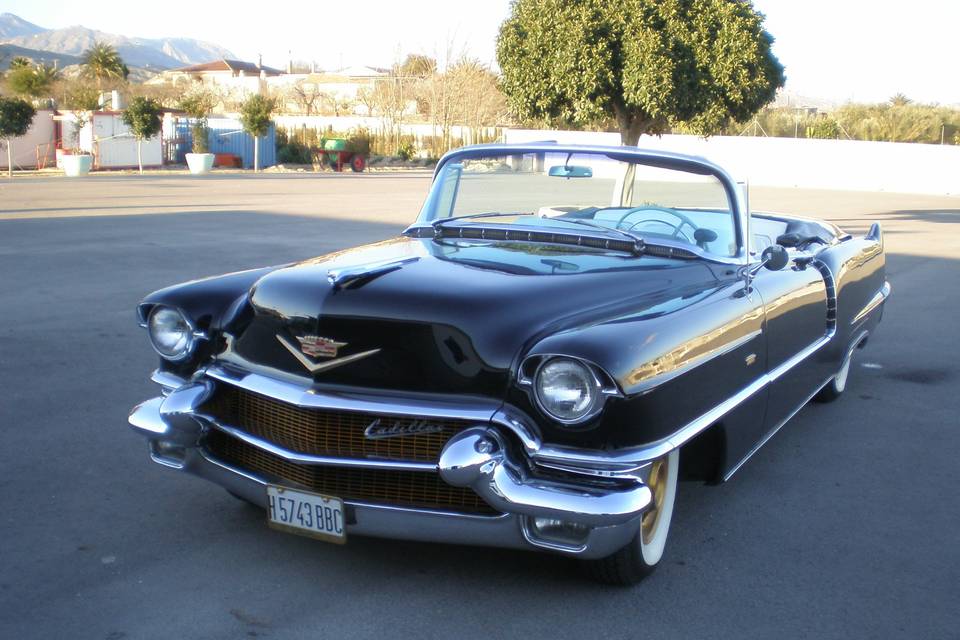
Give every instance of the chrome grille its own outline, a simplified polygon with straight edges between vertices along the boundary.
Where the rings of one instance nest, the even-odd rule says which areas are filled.
[[[453,511],[485,515],[498,514],[471,489],[451,486],[442,481],[438,474],[427,472],[380,470],[309,465],[291,462],[215,429],[207,435],[205,445],[210,454],[225,463],[252,472],[283,484],[295,484],[316,492],[349,500],[405,507]]]
[[[460,420],[428,419],[424,421],[439,431],[431,433],[410,434],[380,439],[367,439],[363,432],[373,421],[380,419],[381,423],[405,428],[421,420],[417,418],[400,418],[384,415],[305,408],[285,403],[232,386],[219,385],[213,397],[202,409],[203,413],[211,415],[221,422],[235,427],[287,449],[306,454],[353,458],[374,458],[378,459],[423,462],[436,462],[445,443],[455,434],[471,424],[466,421]]]

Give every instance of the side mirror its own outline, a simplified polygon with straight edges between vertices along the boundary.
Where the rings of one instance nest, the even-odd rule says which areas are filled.
[[[783,246],[778,244],[767,247],[761,254],[761,259],[763,266],[772,271],[778,271],[784,268],[790,261],[789,255],[787,251]]]

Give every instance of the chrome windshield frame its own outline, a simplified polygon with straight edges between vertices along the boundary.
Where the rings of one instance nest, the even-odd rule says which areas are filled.
[[[433,173],[433,183],[416,222],[408,227],[407,231],[430,225],[431,221],[423,220],[424,213],[436,208],[440,192],[438,180],[447,164],[480,157],[557,153],[590,154],[603,155],[615,160],[715,177],[724,188],[735,223],[737,250],[734,256],[710,256],[717,261],[729,264],[745,265],[750,263],[749,218],[745,196],[740,186],[723,168],[701,157],[669,152],[642,149],[635,147],[620,147],[597,145],[574,145],[543,142],[526,144],[488,144],[468,146],[450,151],[440,159]]]

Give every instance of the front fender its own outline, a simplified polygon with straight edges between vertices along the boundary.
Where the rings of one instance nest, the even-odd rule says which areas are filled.
[[[665,438],[749,385],[764,374],[766,347],[763,332],[763,304],[758,294],[745,295],[743,281],[733,280],[717,288],[670,299],[639,312],[547,337],[530,350],[529,356],[559,354],[580,358],[596,364],[610,375],[622,393],[621,397],[610,398],[596,423],[580,429],[545,423],[544,430],[548,439],[566,444],[616,448],[648,443]]]

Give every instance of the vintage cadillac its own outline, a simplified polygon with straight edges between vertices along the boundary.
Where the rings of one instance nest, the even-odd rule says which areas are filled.
[[[137,309],[161,364],[152,377],[163,393],[134,407],[128,422],[147,439],[154,462],[216,482],[236,497],[265,509],[270,526],[339,543],[354,535],[541,550],[580,559],[596,578],[613,583],[634,583],[655,568],[664,553],[679,478],[718,482],[728,479],[810,399],[834,400],[845,391],[853,354],[878,326],[888,294],[881,229],[875,224],[864,237],[853,237],[829,223],[786,215],[750,213],[746,190],[719,167],[700,158],[629,148],[543,144],[474,146],[453,151],[440,161],[419,218],[398,237],[300,262],[196,280],[151,293]]]

